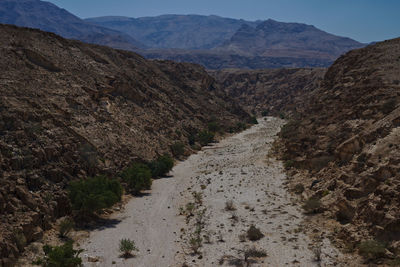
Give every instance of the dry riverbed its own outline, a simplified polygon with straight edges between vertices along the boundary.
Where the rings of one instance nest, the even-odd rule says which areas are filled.
[[[171,173],[173,177],[155,180],[152,189],[147,195],[131,199],[122,211],[111,216],[114,224],[91,232],[89,238],[81,244],[85,266],[184,266],[232,266],[247,266],[291,266],[337,266],[338,251],[331,246],[329,240],[324,240],[318,244],[313,244],[303,232],[303,216],[300,203],[286,190],[286,178],[281,163],[268,156],[272,143],[284,122],[280,119],[268,117],[259,120],[259,124],[241,133],[225,139],[211,147],[206,147],[200,152],[177,164]],[[119,257],[118,246],[120,238],[129,238],[134,240],[139,250],[133,258],[125,259]],[[250,241],[246,233],[252,225],[261,231],[263,237],[255,241]],[[257,257],[250,257],[245,260],[245,252],[251,249],[262,253]],[[97,258],[98,262],[88,262],[89,257]]]

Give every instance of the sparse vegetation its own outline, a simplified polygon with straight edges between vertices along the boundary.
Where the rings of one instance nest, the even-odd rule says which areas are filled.
[[[184,144],[182,142],[178,141],[171,145],[171,150],[172,154],[176,157],[178,157],[184,154]]]
[[[249,229],[247,231],[247,238],[252,241],[256,241],[264,237],[264,234],[257,228],[253,225],[251,225]]]
[[[127,183],[128,187],[133,194],[138,194],[142,191],[140,190],[150,189],[151,187],[152,182],[151,177],[151,172],[148,166],[144,164],[140,163],[135,163],[130,167],[129,167],[122,172],[121,175],[122,180]]]
[[[385,248],[384,244],[374,240],[368,240],[360,243],[359,248],[359,254],[369,261],[374,261],[385,256]]]
[[[59,229],[59,236],[62,238],[66,238],[71,231],[73,230],[74,226],[75,225],[73,220],[69,218],[65,218],[60,222]]]
[[[294,167],[295,163],[293,160],[288,160],[283,163],[285,164],[283,164],[285,169],[288,170],[293,167]]]
[[[264,250],[255,248],[256,247],[252,247],[252,248],[245,249],[243,253],[244,255],[244,260],[247,264],[249,258],[259,258],[266,257],[267,255],[267,254]]]
[[[212,142],[213,142],[215,134],[212,132],[205,130],[203,131],[201,131],[198,135],[198,140],[200,144],[200,145],[205,146]]]
[[[214,133],[219,131],[220,129],[220,127],[217,122],[213,121],[213,122],[208,123],[208,131],[213,132],[214,132]]]
[[[258,124],[257,118],[253,116],[252,118],[251,116],[250,123],[253,124]]]
[[[33,264],[48,267],[70,267],[81,266],[82,261],[79,255],[83,250],[77,250],[73,249],[73,241],[69,241],[64,244],[60,246],[56,246],[44,245],[43,250],[45,254],[45,258],[40,258],[33,262]]]
[[[200,247],[201,249],[202,243],[202,238],[200,236],[196,235],[192,236],[189,240],[189,243],[191,248],[193,251],[193,253],[198,254],[199,252]]]
[[[297,184],[296,184],[293,190],[295,194],[301,194],[303,193],[305,189],[303,184],[299,183]]]
[[[269,112],[267,110],[263,110],[265,111],[262,111],[261,115],[264,117],[269,115]]]
[[[69,196],[72,206],[73,210],[77,211],[81,215],[90,215],[101,210],[105,208],[110,207],[116,203],[121,200],[122,192],[122,188],[120,182],[117,180],[112,178],[108,178],[104,176],[98,176],[93,178],[89,178],[85,180],[75,181],[71,182],[69,188]]]
[[[229,200],[225,202],[225,210],[228,211],[232,211],[236,210],[236,208],[232,200]]]
[[[121,239],[119,243],[119,250],[124,258],[127,258],[132,256],[132,252],[134,251],[138,251],[137,246],[136,248],[135,243],[133,240],[127,239]]]
[[[161,177],[167,175],[170,170],[172,170],[173,166],[174,166],[174,162],[172,158],[168,155],[166,154],[164,155],[159,157],[148,164],[149,168],[150,168],[152,177],[156,178],[157,177]]]

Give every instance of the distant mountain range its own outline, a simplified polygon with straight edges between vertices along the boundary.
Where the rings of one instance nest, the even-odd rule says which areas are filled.
[[[116,48],[135,51],[148,58],[157,59],[167,59],[201,64],[210,69],[233,68],[248,68],[252,69],[263,68],[294,67],[327,67],[339,56],[348,51],[365,45],[349,38],[341,37],[330,34],[307,24],[278,22],[270,19],[265,21],[250,21],[212,16],[190,15],[165,15],[154,17],[131,18],[114,16],[91,18],[83,20],[66,11],[50,3],[37,0],[0,0],[0,23],[36,28],[55,33],[67,38],[77,39],[86,42],[110,46]]]
[[[89,43],[104,45],[127,50],[133,50],[139,47],[143,49],[143,45],[131,36],[127,34],[92,24],[85,21],[70,13],[64,9],[62,9],[51,3],[37,0],[0,0],[0,23],[7,24],[11,24],[24,27],[37,28],[45,31],[52,32],[67,38],[80,40]]]

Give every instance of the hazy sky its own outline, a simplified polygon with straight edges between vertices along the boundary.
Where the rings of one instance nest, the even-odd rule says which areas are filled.
[[[319,28],[331,33],[352,38],[362,42],[378,41],[392,38],[400,37],[400,0],[47,0],[82,18],[111,15],[116,15],[133,17],[152,16],[164,14],[182,14],[219,15],[224,17],[239,18],[250,20],[265,19],[271,18],[283,22],[300,22],[314,25]]]

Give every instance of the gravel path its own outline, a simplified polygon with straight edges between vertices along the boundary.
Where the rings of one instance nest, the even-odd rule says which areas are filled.
[[[172,173],[173,177],[154,181],[152,190],[146,196],[132,199],[126,206],[123,212],[115,214],[113,218],[121,221],[111,227],[92,232],[89,239],[82,244],[85,266],[181,266],[184,262],[189,266],[230,266],[234,264],[247,266],[242,252],[253,247],[266,252],[267,257],[250,258],[251,266],[320,266],[328,266],[334,263],[337,251],[325,240],[321,251],[329,251],[328,255],[321,255],[323,262],[315,262],[314,246],[302,232],[302,215],[301,210],[295,199],[286,191],[285,178],[281,163],[267,156],[278,131],[283,124],[282,120],[270,117],[259,120],[259,124],[239,134],[225,139],[212,147],[207,147],[197,154],[176,165]],[[135,257],[126,260],[118,257],[118,241],[122,238],[134,239],[139,250]],[[244,237],[251,224],[262,231],[264,237],[257,241],[251,241]],[[198,254],[194,254],[189,240],[196,236],[202,237],[202,244]],[[185,208],[188,203],[196,203],[193,193],[197,193],[197,203],[190,212]],[[98,257],[99,261],[95,263],[87,263],[88,256]],[[235,210],[226,210],[226,203],[231,201]]]

